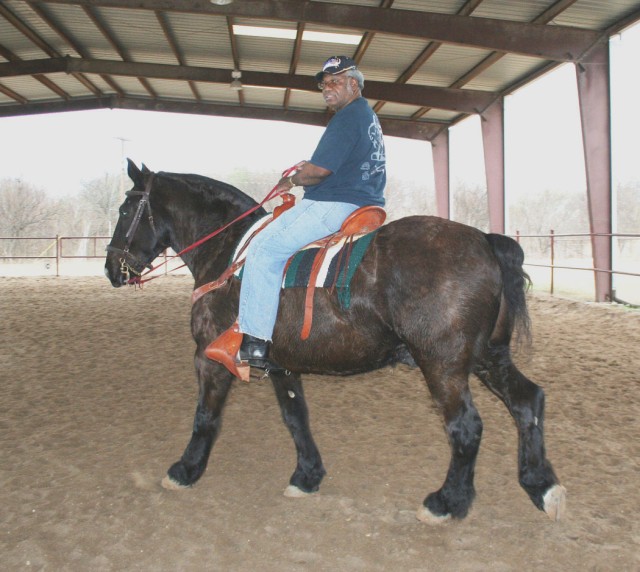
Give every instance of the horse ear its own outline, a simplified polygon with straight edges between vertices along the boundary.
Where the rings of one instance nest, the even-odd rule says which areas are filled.
[[[148,169],[148,168],[143,162],[141,166],[142,168],[142,173],[144,174],[148,174],[152,172]]]
[[[143,184],[143,178],[142,173],[135,164],[130,158],[127,159],[128,165],[128,175],[135,185],[142,186]]]

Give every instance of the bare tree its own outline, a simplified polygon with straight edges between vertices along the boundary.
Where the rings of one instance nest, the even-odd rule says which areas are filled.
[[[56,218],[55,205],[47,196],[45,192],[19,179],[5,179],[0,181],[0,236],[11,238],[18,238],[30,236],[39,237],[51,236],[50,223]],[[47,245],[40,241],[23,241],[19,240],[7,241],[3,240],[1,245],[3,254],[13,256],[38,255]]]
[[[49,222],[56,218],[55,203],[49,199],[44,191],[18,179],[5,179],[0,182],[0,234],[12,237],[21,237],[29,234],[42,235],[42,231],[47,228]]]
[[[616,208],[617,222],[613,232],[633,234],[640,233],[640,181],[618,185],[616,189],[617,209]],[[632,237],[626,238],[618,237],[617,242],[619,252],[629,256],[635,252],[640,252],[640,240]]]
[[[486,189],[478,185],[470,186],[461,182],[453,191],[451,199],[452,201],[452,215],[453,220],[484,230],[488,230],[489,222],[488,203]]]
[[[640,181],[623,184],[625,185],[620,184],[616,189],[617,197],[617,232],[624,233],[640,233]]]
[[[405,216],[418,215],[432,215],[436,213],[435,192],[432,184],[427,181],[409,181],[405,179],[399,179],[393,176],[389,176],[387,180],[387,185],[385,191],[387,218],[388,221],[395,220]]]
[[[84,183],[79,195],[81,200],[86,206],[86,215],[83,232],[84,236],[97,235],[111,235],[118,217],[118,207],[121,202],[120,191],[120,182],[119,175],[106,173],[102,176]]]
[[[588,212],[586,198],[586,193],[565,193],[547,189],[542,193],[521,198],[510,206],[510,226],[514,232],[517,230],[526,235],[548,235],[552,229],[557,234],[577,234],[589,232]],[[589,246],[589,240],[584,238],[572,238],[568,237],[555,242],[558,254],[579,255],[583,252],[584,248]],[[550,247],[549,238],[538,238],[536,239],[525,239],[528,250],[547,255]]]

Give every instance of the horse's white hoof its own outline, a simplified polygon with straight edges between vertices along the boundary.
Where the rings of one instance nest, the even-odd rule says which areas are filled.
[[[543,505],[545,513],[554,521],[558,521],[564,518],[566,509],[566,490],[564,486],[558,485],[553,485],[545,494],[543,498]]]
[[[161,485],[164,489],[177,491],[178,490],[183,490],[189,488],[188,486],[182,485],[172,479],[167,475],[166,475],[161,482]]]
[[[416,514],[416,518],[420,521],[427,524],[432,525],[440,525],[451,519],[451,515],[434,515],[431,511],[421,504]]]
[[[293,498],[303,498],[308,496],[312,494],[304,491],[294,485],[288,485],[282,494],[286,497]]]

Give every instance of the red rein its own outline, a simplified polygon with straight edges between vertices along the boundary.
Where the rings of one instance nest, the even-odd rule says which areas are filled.
[[[280,194],[275,192],[278,185],[276,184],[269,192],[261,202],[243,213],[228,223],[190,245],[185,248],[156,266],[152,266],[139,276],[131,278],[128,282],[131,285],[142,287],[143,284],[157,278],[158,276],[151,277],[145,279],[144,277],[165,265],[174,258],[178,258],[196,248],[225,230],[237,222],[248,216],[263,206],[266,203]],[[301,162],[283,171],[282,178],[290,176],[300,168]],[[185,266],[185,263],[171,270],[174,271]]]

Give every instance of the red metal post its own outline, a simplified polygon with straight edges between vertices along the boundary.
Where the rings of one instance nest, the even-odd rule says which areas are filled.
[[[60,275],[60,270],[61,246],[61,239],[60,235],[56,235],[56,276],[59,277]]]
[[[577,78],[587,181],[587,192],[594,267],[603,271],[594,271],[596,302],[603,302],[611,299],[612,291],[612,204],[611,160],[610,84],[609,71],[609,43],[603,43],[594,48],[588,63],[584,62],[576,65]]]
[[[552,228],[550,231],[550,294],[553,295],[554,291],[554,274],[555,254],[555,250],[554,231]]]
[[[431,143],[432,147],[432,154],[434,166],[434,171],[436,198],[437,215],[442,218],[450,219],[450,169],[449,146],[449,130],[447,129],[434,138]]]
[[[490,232],[505,234],[505,184],[504,161],[504,99],[501,98],[484,111],[481,116],[481,126],[483,142],[489,213],[489,222]]]

